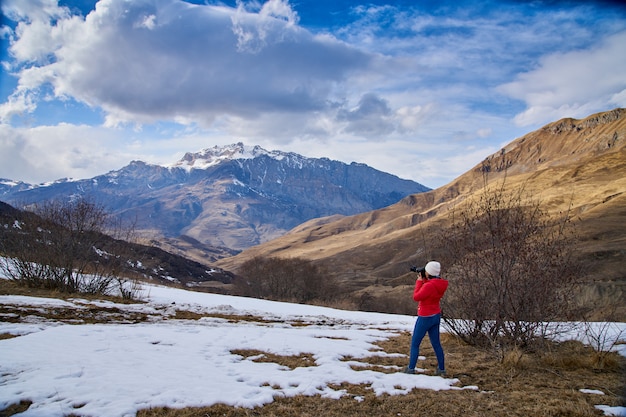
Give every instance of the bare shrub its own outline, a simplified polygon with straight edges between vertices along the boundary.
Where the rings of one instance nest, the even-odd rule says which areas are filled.
[[[525,194],[524,189],[507,190],[504,181],[497,187],[488,187],[474,200],[466,202],[462,207],[451,211],[451,226],[442,233],[441,243],[446,255],[446,276],[452,281],[446,296],[442,301],[445,323],[449,329],[470,343],[498,347],[505,346],[527,348],[548,334],[550,321],[580,317],[574,296],[582,269],[573,256],[574,229],[568,212],[556,219],[544,211],[538,201]]]
[[[617,305],[608,306],[612,311],[607,317],[615,321],[595,322],[587,320],[582,321],[583,331],[586,343],[594,350],[595,354],[594,366],[599,369],[604,369],[612,358],[611,354],[618,344],[626,342],[626,331],[616,318],[615,313],[618,307]]]
[[[240,277],[235,280],[235,291],[239,294],[259,298],[264,298],[287,301],[304,302],[315,300],[327,301],[333,299],[335,295],[335,282],[323,268],[301,258],[282,259],[278,258],[262,258],[258,257],[245,262],[239,270]]]
[[[7,277],[23,285],[35,288],[47,288],[69,293],[109,294],[118,289],[124,297],[133,297],[137,290],[126,284],[126,280],[119,277],[124,261],[118,256],[108,253],[102,249],[112,238],[105,233],[113,230],[125,233],[126,237],[131,232],[117,226],[113,229],[108,215],[103,207],[85,199],[79,199],[68,202],[50,201],[30,208],[31,212],[23,212],[22,216],[6,226],[2,233],[2,244],[0,248],[4,257],[0,267]]]

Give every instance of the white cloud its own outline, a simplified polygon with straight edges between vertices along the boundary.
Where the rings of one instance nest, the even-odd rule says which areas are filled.
[[[110,130],[85,126],[62,125],[49,127],[23,128],[14,128],[7,125],[0,125],[0,177],[34,183],[43,182],[66,177],[79,178],[86,178],[105,173],[113,169],[118,169],[130,162],[136,154],[132,150],[132,143],[127,139],[122,139]]]
[[[144,17],[143,21],[139,22],[136,27],[139,28],[145,28],[151,30],[155,28],[156,26],[156,17],[153,13],[149,15]]]
[[[610,104],[611,103],[619,107],[626,107],[626,89],[623,90],[611,96],[610,100]]]
[[[35,110],[36,106],[31,96],[26,94],[14,94],[8,98],[8,100],[4,103],[0,104],[0,122],[8,122],[12,117],[26,113],[29,113]]]
[[[492,135],[493,131],[493,129],[489,128],[480,128],[482,129],[478,129],[476,133],[477,136],[482,138],[486,138]]]
[[[293,11],[288,2],[281,0],[269,0],[259,8],[257,4],[252,4],[253,8],[249,10],[250,6],[242,2],[238,2],[237,12],[231,15],[233,33],[237,36],[237,48],[239,52],[244,52],[257,53],[269,44],[268,42],[274,43],[282,41],[284,36],[294,36],[289,32],[293,30],[299,19],[297,13]],[[288,28],[291,30],[284,30]]]
[[[626,31],[606,38],[599,44],[587,49],[564,53],[555,53],[543,58],[538,68],[519,75],[515,81],[502,85],[499,89],[503,92],[526,103],[527,109],[516,116],[515,120],[518,125],[524,126],[541,123],[545,123],[565,117],[583,117],[597,111],[607,110],[607,105],[626,106],[623,92],[626,87]]]
[[[345,80],[348,75],[365,65],[371,58],[363,52],[328,37],[319,38],[297,26],[297,16],[284,1],[272,1],[265,4],[258,13],[213,6],[196,6],[181,2],[128,2],[120,0],[102,0],[84,20],[78,17],[62,19],[53,24],[49,21],[20,22],[17,35],[10,48],[12,56],[23,66],[18,75],[23,88],[16,95],[28,94],[23,89],[35,90],[47,83],[51,84],[57,97],[68,96],[94,107],[105,109],[109,124],[124,122],[151,123],[160,120],[187,119],[210,125],[216,117],[225,114],[253,117],[263,112],[288,112],[323,109],[331,92],[328,86]]]
[[[428,103],[427,105],[407,106],[402,107],[397,110],[397,115],[401,127],[409,131],[416,131],[426,122],[436,116],[436,113],[439,111],[435,103]]]
[[[59,7],[57,0],[3,0],[2,5],[2,12],[10,18],[14,20],[21,20],[42,21],[46,22],[53,18],[55,19],[60,18],[67,17],[68,13],[67,8]]]

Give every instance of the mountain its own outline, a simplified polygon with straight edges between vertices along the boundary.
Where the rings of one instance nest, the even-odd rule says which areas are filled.
[[[0,180],[0,200],[18,206],[53,199],[71,199],[79,194],[104,205],[111,214],[118,215],[134,224],[138,233],[151,243],[192,258],[212,261],[278,237],[294,227],[310,219],[333,215],[352,215],[388,206],[408,195],[430,190],[423,185],[382,172],[362,164],[346,164],[325,158],[307,158],[297,154],[265,150],[258,146],[250,147],[239,143],[228,146],[206,149],[197,153],[188,153],[179,161],[167,166],[153,165],[135,160],[122,169],[89,179],[79,180],[65,179],[37,186],[9,180]]]
[[[328,266],[346,291],[404,295],[411,283],[407,274],[409,267],[437,256],[433,251],[440,230],[448,225],[450,209],[461,204],[483,190],[486,182],[504,181],[508,189],[524,188],[527,193],[536,197],[548,212],[557,216],[571,209],[579,236],[576,252],[587,264],[591,275],[584,278],[588,283],[585,293],[577,295],[592,303],[597,303],[599,310],[606,300],[621,301],[620,320],[626,319],[625,291],[626,287],[626,155],[626,109],[616,109],[611,111],[595,114],[581,120],[568,118],[551,123],[512,142],[445,186],[427,192],[409,196],[390,206],[343,218],[315,219],[303,224],[281,237],[244,251],[236,256],[219,260],[217,265],[235,273],[240,263],[257,256],[300,257]]]

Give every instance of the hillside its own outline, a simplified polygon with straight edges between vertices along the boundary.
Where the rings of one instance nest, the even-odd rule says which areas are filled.
[[[90,241],[98,241],[98,247],[91,255],[97,257],[97,264],[108,265],[107,259],[113,259],[121,265],[118,269],[121,277],[169,285],[180,286],[190,285],[196,287],[201,283],[217,293],[223,285],[232,283],[233,274],[218,268],[210,267],[205,263],[200,263],[179,255],[173,254],[153,246],[137,244],[118,239],[99,233],[99,237]],[[24,257],[24,248],[29,248],[28,261],[45,262],[45,258],[37,250],[33,251],[34,243],[38,238],[35,231],[46,229],[46,222],[34,213],[19,210],[7,204],[0,202],[0,253],[6,256]]]
[[[405,288],[395,288],[399,283],[410,284],[404,278],[410,266],[434,257],[431,242],[437,238],[437,232],[448,223],[449,210],[482,190],[486,181],[490,184],[501,182],[506,176],[506,187],[515,188],[524,187],[527,192],[536,197],[549,212],[557,215],[571,208],[580,238],[576,251],[588,262],[591,272],[586,297],[591,303],[606,300],[624,300],[626,281],[626,176],[626,109],[617,109],[593,115],[581,120],[565,119],[549,124],[514,141],[447,185],[424,193],[412,195],[391,206],[361,214],[340,218],[317,219],[301,225],[282,237],[249,249],[236,256],[220,260],[216,265],[235,272],[240,263],[257,256],[301,257],[332,266],[331,270],[349,291],[358,291],[367,288],[371,293],[396,291],[401,293]],[[619,312],[621,319],[626,319],[626,309]]]

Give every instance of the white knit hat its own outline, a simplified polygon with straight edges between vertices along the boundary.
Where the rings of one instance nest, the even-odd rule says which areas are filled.
[[[438,277],[440,276],[441,267],[439,262],[433,261],[431,261],[426,264],[425,269],[427,273],[431,276]]]

